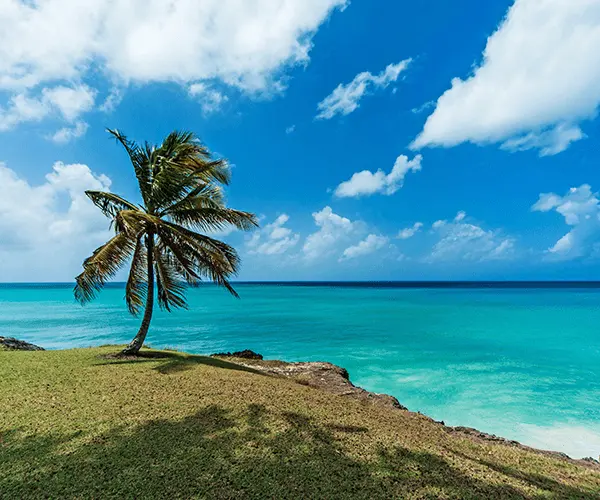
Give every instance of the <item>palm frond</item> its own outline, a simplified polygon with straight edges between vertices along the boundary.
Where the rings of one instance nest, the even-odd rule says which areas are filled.
[[[162,210],[159,214],[159,216],[163,216],[180,209],[185,209],[192,208],[195,206],[200,206],[204,208],[212,208],[216,209],[225,207],[223,193],[221,186],[213,184],[202,184],[189,191],[186,195],[176,202]]]
[[[144,305],[148,288],[147,259],[147,251],[144,242],[144,235],[140,234],[137,239],[134,253],[132,258],[131,267],[126,286],[125,298],[130,313],[136,316],[140,313]]]
[[[206,189],[216,190],[220,188],[219,184],[224,184],[223,179],[226,177],[218,176],[221,181],[215,180],[215,172],[205,164],[191,165],[185,162],[178,162],[164,161],[160,170],[155,175],[152,186],[152,200],[153,208],[157,210],[163,209],[175,204],[187,197],[195,191]]]
[[[115,228],[117,233],[125,233],[135,240],[142,233],[146,232],[151,225],[153,220],[151,216],[141,210],[135,209],[137,210],[122,210],[118,212],[114,219]]]
[[[258,227],[258,222],[255,215],[250,213],[227,208],[202,207],[202,200],[198,200],[197,206],[193,206],[197,203],[191,203],[189,208],[181,208],[174,210],[168,212],[168,216],[176,224],[206,232],[215,232],[223,230],[231,226],[243,231],[247,231]]]
[[[157,282],[157,297],[161,308],[169,312],[174,308],[182,308],[187,309],[187,302],[185,298],[185,294],[186,286],[180,279],[177,267],[173,265],[172,261],[169,259],[164,247],[160,244],[155,246],[154,251],[154,258]]]
[[[152,182],[151,162],[145,150],[129,139],[119,131],[115,129],[107,129],[107,132],[115,138],[123,147],[126,151],[129,157],[135,172],[141,194],[144,201],[147,204],[150,198]]]
[[[255,214],[227,208],[224,201],[222,186],[229,183],[230,173],[227,160],[214,158],[208,148],[191,132],[176,131],[168,135],[158,147],[148,143],[139,145],[117,130],[107,130],[123,146],[133,166],[144,205],[138,206],[115,194],[97,191],[86,191],[87,197],[112,221],[117,234],[84,261],[83,272],[76,278],[75,297],[82,304],[92,300],[104,285],[131,256],[131,266],[126,287],[126,299],[129,311],[136,316],[151,297],[148,281],[150,260],[155,274],[160,307],[168,310],[187,306],[185,295],[186,286],[196,286],[204,279],[208,279],[228,289],[234,296],[238,297],[229,280],[237,273],[240,261],[236,250],[225,243],[196,232],[215,232],[233,226],[241,230],[250,230],[258,225]],[[149,236],[154,245],[145,246]]]
[[[114,219],[121,210],[138,210],[138,207],[121,197],[115,194],[107,192],[87,190],[85,193],[88,198],[99,208],[106,217]]]
[[[135,240],[133,240],[125,233],[119,233],[106,243],[94,251],[92,255],[84,261],[83,266],[84,270],[80,275],[76,277],[76,285],[74,291],[75,297],[82,305],[92,300],[108,280],[114,276],[134,250],[135,246]]]
[[[236,251],[230,246],[217,240],[204,236],[172,223],[165,223],[158,228],[158,236],[170,250],[185,273],[186,279],[192,278],[198,280],[203,276],[226,288],[234,296],[239,297],[228,280],[237,273],[239,264],[239,257]]]
[[[196,188],[212,184],[228,184],[230,180],[229,166],[225,159],[212,159],[209,151],[198,139],[193,133],[176,131],[167,136],[159,148],[151,148],[146,144],[146,154],[150,159],[152,166],[152,209],[164,208],[179,201]]]

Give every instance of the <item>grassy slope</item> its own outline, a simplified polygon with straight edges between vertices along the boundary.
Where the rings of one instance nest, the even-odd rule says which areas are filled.
[[[112,348],[46,352],[0,352],[0,497],[82,497],[333,498],[600,498],[600,473],[564,461],[508,447],[483,443],[447,434],[442,428],[415,414],[384,409],[335,396],[285,380],[252,373],[221,361],[172,353],[169,358],[123,361],[99,359],[100,354],[116,351]]]

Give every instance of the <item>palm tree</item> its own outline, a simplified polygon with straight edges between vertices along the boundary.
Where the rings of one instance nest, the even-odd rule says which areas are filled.
[[[225,287],[233,296],[239,297],[228,280],[237,273],[240,261],[235,249],[223,242],[201,233],[210,233],[232,226],[242,230],[250,230],[258,225],[254,214],[226,208],[221,187],[229,183],[228,163],[223,159],[214,160],[208,149],[191,132],[173,132],[166,137],[160,146],[138,145],[116,130],[107,130],[125,149],[134,168],[143,204],[136,205],[113,193],[87,190],[86,194],[111,222],[116,234],[83,262],[83,272],[76,278],[75,297],[82,305],[91,301],[107,282],[130,260],[131,265],[126,286],[125,298],[130,313],[137,316],[145,307],[142,323],[136,336],[122,353],[134,355],[138,353],[147,335],[152,316],[156,289],[158,303],[162,309],[170,311],[174,308],[187,308],[185,293],[187,286],[198,286],[204,278]]]

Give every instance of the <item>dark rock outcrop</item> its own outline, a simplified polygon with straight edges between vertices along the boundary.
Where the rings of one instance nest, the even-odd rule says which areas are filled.
[[[359,400],[363,402],[400,410],[409,411],[406,407],[402,406],[396,398],[390,395],[373,393],[356,386],[350,382],[347,370],[341,367],[325,362],[310,362],[290,363],[277,360],[263,360],[262,356],[251,351],[243,351],[236,353],[216,354],[212,357],[225,358],[234,363],[270,375],[287,377],[301,384],[320,389],[330,393]],[[436,421],[427,416],[420,413],[415,413],[421,417],[441,426],[446,432],[459,435],[480,442],[493,442],[500,445],[518,448],[539,454],[548,455],[600,471],[600,462],[593,458],[573,459],[564,453],[541,450],[524,445],[516,441],[485,433],[473,428],[446,426],[443,421]],[[243,358],[236,355],[249,352],[259,357],[252,358]]]
[[[389,395],[372,393],[354,385],[350,382],[347,370],[333,364],[324,362],[312,362],[290,363],[272,360],[263,360],[262,356],[251,351],[242,351],[238,353],[216,354],[212,357],[227,358],[236,363],[267,374],[289,378],[300,384],[320,389],[330,393],[359,400],[367,403],[371,403],[397,409],[407,409],[399,403],[397,399]],[[251,358],[236,356],[248,352],[260,357]]]
[[[43,351],[44,349],[40,347],[30,343],[13,338],[0,336],[0,348],[3,348],[11,350],[36,351]]]
[[[247,359],[254,360],[263,360],[263,356],[251,350],[247,349],[245,350],[232,353],[230,352],[213,354],[212,357],[229,358]]]

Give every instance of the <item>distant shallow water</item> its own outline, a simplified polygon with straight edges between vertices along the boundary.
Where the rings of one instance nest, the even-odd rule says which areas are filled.
[[[540,448],[562,451],[574,457],[600,456],[600,289],[594,284],[549,286],[519,284],[512,287],[474,284],[401,286],[392,284],[312,285],[306,283],[279,285],[238,284],[242,300],[235,300],[222,290],[209,286],[189,291],[190,310],[169,314],[158,312],[154,319],[148,342],[155,347],[169,347],[202,354],[250,348],[268,357],[288,360],[329,361],[348,368],[353,382],[369,390],[392,394],[411,410],[422,412],[449,425],[470,426]],[[70,285],[9,285],[0,285],[0,335],[12,336],[53,349],[128,342],[135,333],[139,320],[128,315],[123,300],[124,290],[118,286],[108,287],[94,303],[83,308],[74,303]]]

